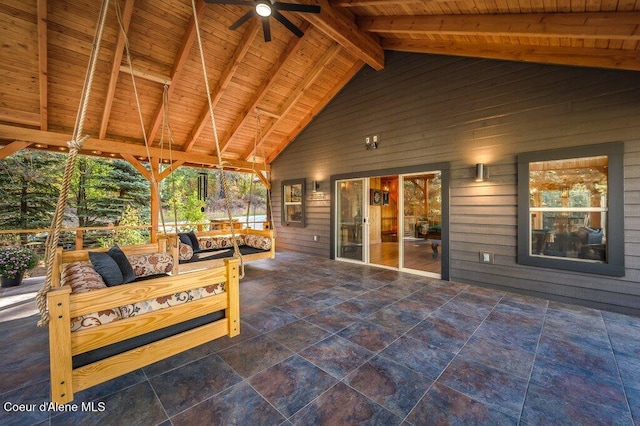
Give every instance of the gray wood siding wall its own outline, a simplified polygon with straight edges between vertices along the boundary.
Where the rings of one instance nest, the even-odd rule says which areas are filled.
[[[450,205],[450,277],[452,281],[498,287],[559,300],[565,300],[640,315],[640,73],[554,66],[475,59],[387,52],[386,67],[380,72],[364,68],[273,163],[273,199],[279,249],[288,249],[321,256],[329,256],[330,224],[329,177],[333,175],[441,162],[451,164]],[[615,278],[524,266],[516,264],[517,218],[517,154],[525,152],[617,141],[625,141],[625,277]],[[283,228],[280,224],[281,180],[307,178],[306,228]],[[489,182],[477,183],[473,180],[473,165],[484,162],[490,171]],[[381,134],[380,148],[370,151],[364,149],[364,135]],[[327,200],[310,201],[313,179],[320,181]],[[478,251],[495,253],[495,264],[489,265],[479,263]],[[314,234],[320,237],[318,242],[313,241]]]

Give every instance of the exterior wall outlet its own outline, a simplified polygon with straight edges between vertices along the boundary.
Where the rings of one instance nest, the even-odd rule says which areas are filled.
[[[494,254],[492,253],[485,252],[481,252],[479,253],[480,263],[490,264],[494,264]]]
[[[320,241],[319,240],[319,236],[318,235],[314,235],[313,237],[313,241],[316,242]]]

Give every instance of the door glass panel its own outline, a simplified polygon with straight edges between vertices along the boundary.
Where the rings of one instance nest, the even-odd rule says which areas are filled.
[[[402,182],[404,199],[403,204],[403,267],[426,272],[439,276],[441,272],[442,218],[442,199],[441,174],[439,171],[412,175],[403,176]]]
[[[362,178],[357,180],[337,181],[337,219],[337,257],[362,261],[364,260],[363,243],[364,181]]]
[[[369,185],[370,189],[368,222],[369,226],[369,263],[398,268],[399,264],[398,219],[398,175],[369,178]]]

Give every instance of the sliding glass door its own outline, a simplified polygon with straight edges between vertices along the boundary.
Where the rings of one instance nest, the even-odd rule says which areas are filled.
[[[443,242],[442,237],[443,213],[442,173],[438,170],[430,172],[377,176],[353,179],[336,180],[336,208],[335,251],[337,259],[362,262],[389,268],[409,271],[440,278],[442,273]]]
[[[337,202],[336,207],[337,226],[336,245],[336,257],[344,259],[366,262],[364,246],[366,237],[365,233],[366,229],[366,218],[365,203],[367,199],[365,191],[367,186],[365,179],[338,180],[336,183]]]
[[[403,222],[402,267],[408,269],[424,272],[437,277],[441,275],[442,241],[442,192],[441,171],[407,175],[401,177],[402,184]]]

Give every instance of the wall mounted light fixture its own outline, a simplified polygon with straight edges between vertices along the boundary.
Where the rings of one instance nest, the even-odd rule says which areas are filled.
[[[367,136],[365,138],[365,146],[367,150],[374,150],[378,148],[379,140],[380,138],[378,134]]]
[[[313,192],[318,192],[320,189],[320,182],[316,180],[314,180],[313,183]]]
[[[484,163],[477,163],[475,167],[475,181],[478,182],[483,182],[487,180],[488,178],[488,170],[485,166]]]

